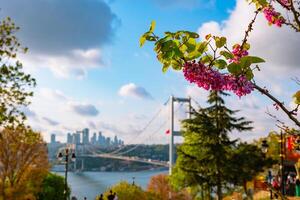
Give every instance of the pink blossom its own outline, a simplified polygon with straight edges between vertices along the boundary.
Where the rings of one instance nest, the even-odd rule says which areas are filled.
[[[229,74],[224,74],[212,68],[210,68],[201,63],[191,62],[186,62],[184,66],[183,71],[185,78],[191,83],[195,83],[199,87],[209,90],[221,91],[225,90],[234,92],[239,97],[246,95],[252,92],[254,89],[253,83],[246,79],[245,75],[236,76]]]
[[[279,27],[283,26],[282,25],[285,21],[285,20],[281,15],[279,12],[276,12],[272,5],[270,5],[268,6],[263,9],[263,14],[264,12],[265,17],[271,26],[271,24],[273,24]]]

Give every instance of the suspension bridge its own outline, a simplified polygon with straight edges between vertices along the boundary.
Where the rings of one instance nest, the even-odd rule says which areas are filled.
[[[109,153],[103,152],[98,148],[94,146],[90,146],[80,150],[76,146],[76,145],[72,147],[77,155],[76,157],[81,161],[81,169],[77,169],[75,164],[75,170],[84,170],[84,158],[106,158],[136,162],[149,164],[169,168],[169,174],[173,173],[172,172],[172,168],[174,164],[175,160],[175,145],[174,140],[176,136],[181,136],[180,132],[175,130],[175,124],[176,114],[184,104],[187,105],[186,114],[187,112],[187,118],[191,118],[191,111],[192,107],[191,102],[192,98],[180,98],[171,96],[163,105],[159,110],[150,120],[139,132],[139,133],[132,138],[128,143],[133,143],[135,139],[142,138],[148,142],[152,138],[158,133],[165,132],[165,130],[168,130],[169,144],[169,161],[164,161],[142,158],[134,156],[125,156],[129,153],[136,149],[141,145],[142,145],[141,140],[139,143],[128,149],[127,150],[125,145],[118,148]],[[148,129],[154,122],[162,113],[166,113],[165,111],[169,112],[165,118],[160,124],[157,129],[149,133]],[[146,138],[146,133],[148,136]]]

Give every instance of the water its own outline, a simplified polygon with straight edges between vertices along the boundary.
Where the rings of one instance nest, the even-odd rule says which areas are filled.
[[[72,196],[76,196],[80,200],[85,197],[89,200],[93,200],[98,195],[104,192],[108,188],[113,185],[123,180],[127,181],[132,184],[132,177],[135,177],[135,183],[145,189],[151,177],[152,176],[163,173],[168,173],[165,169],[164,171],[158,170],[151,171],[131,172],[90,172],[78,173],[68,172],[68,183],[71,187],[72,191]],[[59,173],[58,174],[64,176],[64,173]]]

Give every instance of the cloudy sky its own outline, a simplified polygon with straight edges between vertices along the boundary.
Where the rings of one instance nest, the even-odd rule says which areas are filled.
[[[243,32],[253,15],[253,7],[248,5],[245,0],[209,0],[78,0],[0,0],[1,6],[0,17],[10,16],[21,29],[17,34],[23,45],[29,46],[29,54],[19,55],[26,71],[32,74],[37,80],[38,85],[30,107],[25,109],[28,117],[28,123],[43,133],[45,140],[49,141],[51,133],[56,133],[59,140],[65,142],[67,133],[89,127],[92,131],[103,131],[104,135],[111,136],[117,135],[128,143],[147,142],[162,143],[168,141],[168,135],[163,134],[168,127],[168,119],[169,107],[164,105],[170,95],[182,97],[190,96],[205,107],[207,92],[187,83],[181,73],[169,71],[165,74],[161,74],[161,67],[156,58],[151,45],[147,45],[143,48],[139,48],[139,36],[147,30],[151,21],[156,20],[158,33],[183,29],[198,32],[202,38],[208,33],[229,36],[231,44],[239,43],[243,36]],[[265,86],[284,101],[286,105],[291,106],[291,96],[298,86],[290,79],[300,75],[299,61],[300,43],[300,36],[287,28],[269,27],[263,17],[259,16],[250,40],[252,46],[251,54],[265,58],[267,62],[261,66],[261,71],[256,74],[256,80],[261,86]],[[278,111],[274,110],[271,102],[259,93],[254,92],[250,95],[240,99],[233,95],[225,100],[230,108],[242,110],[240,114],[254,121],[254,131],[245,133],[233,133],[232,137],[239,137],[245,140],[250,140],[265,135],[272,130],[276,130],[274,120],[264,113],[268,110],[283,120],[287,119]],[[177,118],[183,119],[184,115],[184,107],[177,105]],[[154,118],[153,122],[148,126],[149,121]]]

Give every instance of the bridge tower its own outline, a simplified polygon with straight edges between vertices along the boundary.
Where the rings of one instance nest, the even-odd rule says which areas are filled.
[[[183,103],[187,103],[188,105],[188,118],[191,118],[191,98],[179,98],[172,96],[170,98],[170,107],[171,105],[170,114],[170,134],[169,153],[169,175],[173,174],[172,173],[172,168],[175,162],[175,151],[176,153],[174,142],[174,137],[177,136],[181,136],[181,133],[178,131],[174,131],[174,103],[176,102]]]

